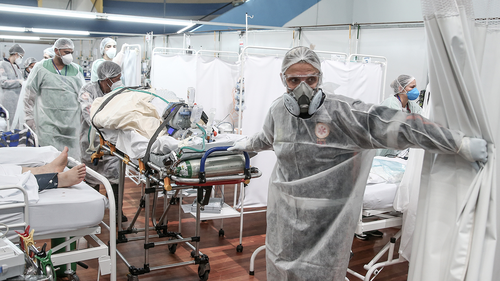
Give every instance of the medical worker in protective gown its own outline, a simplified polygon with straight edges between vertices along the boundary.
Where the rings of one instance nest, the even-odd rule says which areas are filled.
[[[420,93],[416,86],[417,86],[415,78],[409,75],[402,74],[397,77],[389,86],[394,90],[394,95],[384,100],[381,104],[382,105],[408,113],[414,113],[421,114],[422,108],[418,105],[416,101],[419,97]],[[395,157],[402,151],[391,149],[382,149],[377,151],[377,155],[381,156],[390,157]]]
[[[3,105],[4,109],[8,111],[10,118],[10,124],[12,124],[12,119],[15,114],[20,94],[24,81],[22,60],[25,53],[24,49],[16,43],[9,50],[9,57],[0,62],[0,104]]]
[[[121,67],[112,61],[105,61],[97,68],[98,81],[88,83],[80,90],[78,99],[81,110],[81,125],[80,134],[81,156],[81,162],[107,178],[111,184],[116,202],[115,206],[118,207],[118,195],[119,169],[120,161],[117,157],[105,156],[99,162],[97,166],[92,165],[91,160],[92,151],[88,151],[89,147],[90,137],[91,129],[90,131],[91,122],[90,109],[95,99],[101,97],[122,85],[120,80],[121,76]],[[99,186],[100,182],[87,173],[86,179],[87,183],[95,186]],[[99,139],[97,137],[94,144],[97,148],[99,144]],[[126,217],[122,214],[122,221],[127,221]]]
[[[100,44],[100,53],[102,57],[93,62],[91,72],[91,82],[95,82],[99,80],[97,70],[100,64],[106,61],[112,61],[116,63],[121,66],[123,58],[124,47],[128,45],[123,43],[121,51],[117,53],[117,42],[111,38],[103,38]]]
[[[79,143],[80,121],[80,106],[78,102],[78,94],[84,83],[83,71],[81,67],[73,62],[73,56],[74,44],[70,39],[60,38],[55,42],[54,47],[55,57],[52,59],[47,59],[35,64],[26,82],[24,98],[25,113],[26,123],[37,133],[39,142],[41,146],[51,145],[62,151],[66,145],[69,149],[69,155],[76,159],[80,159],[80,147]]]
[[[25,81],[28,78],[29,74],[33,68],[36,63],[37,62],[35,58],[31,57],[30,57],[26,59],[24,63],[24,69],[23,74]]]
[[[286,93],[274,101],[270,108],[261,132],[244,141],[237,142],[230,150],[260,151],[273,149],[277,157],[277,162],[270,178],[267,213],[266,255],[268,280],[313,280],[344,281],[348,264],[355,225],[360,213],[367,178],[376,148],[388,148],[403,149],[409,147],[420,147],[435,153],[457,153],[471,161],[487,161],[486,144],[484,140],[464,137],[462,133],[446,129],[415,114],[409,114],[387,107],[368,104],[321,89],[322,74],[320,61],[317,55],[307,47],[296,47],[287,52],[283,60],[281,78],[287,89]]]

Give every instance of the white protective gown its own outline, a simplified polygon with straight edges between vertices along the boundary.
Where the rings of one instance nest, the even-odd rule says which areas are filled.
[[[80,106],[78,102],[78,94],[84,83],[82,68],[78,65],[74,63],[63,68],[60,73],[54,72],[54,68],[51,59],[36,63],[30,74],[26,83],[24,101],[25,107],[26,123],[34,128],[38,138],[40,146],[52,145],[61,152],[66,145],[69,149],[69,156],[80,160],[80,147],[79,143],[80,121]]]
[[[328,280],[343,281],[346,275],[353,235],[361,207],[367,178],[375,151],[370,149],[387,148],[404,149],[410,147],[421,147],[436,153],[456,153],[461,143],[463,135],[459,132],[451,131],[422,118],[420,115],[408,114],[387,107],[365,104],[358,100],[332,94],[326,94],[326,99],[316,113],[309,119],[301,119],[292,116],[284,106],[282,97],[275,100],[268,113],[262,131],[249,139],[245,150],[250,151],[275,150],[277,162],[270,178],[267,213],[266,255],[268,280]]]
[[[12,124],[12,121],[15,114],[22,86],[21,80],[22,81],[24,80],[23,75],[19,67],[15,64],[11,64],[10,61],[0,61],[0,104],[9,112],[10,120],[10,124]]]
[[[79,93],[78,101],[79,101],[81,109],[81,122],[80,135],[81,157],[81,162],[104,176],[113,184],[118,184],[120,159],[119,158],[106,155],[100,160],[98,165],[94,166],[91,161],[91,152],[86,151],[89,147],[91,118],[90,117],[90,109],[94,100],[97,98],[104,96],[104,94],[101,89],[98,82],[91,82],[82,87]],[[87,174],[86,181],[94,185],[100,184],[101,182],[93,178],[91,175]],[[95,146],[99,146],[99,138],[95,138]]]
[[[380,105],[386,106],[390,108],[396,109],[406,113],[415,113],[420,114],[422,113],[422,109],[415,101],[409,100],[408,101],[407,106],[403,108],[401,101],[395,96],[391,96],[383,101]],[[400,150],[386,149],[382,149],[377,151],[377,155],[380,156],[391,157],[395,157],[401,152]]]

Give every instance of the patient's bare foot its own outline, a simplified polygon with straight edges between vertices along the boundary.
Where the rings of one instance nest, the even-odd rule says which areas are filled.
[[[68,147],[64,147],[64,148],[60,155],[53,160],[53,161],[46,165],[44,167],[50,170],[48,172],[52,173],[56,173],[63,172],[65,167],[67,166],[68,160]]]
[[[68,187],[79,183],[82,182],[85,177],[86,173],[86,169],[85,164],[80,164],[67,171],[58,173],[58,187]]]
[[[63,172],[68,162],[68,147],[65,147],[59,156],[57,157],[51,162],[43,166],[37,167],[33,167],[29,168],[27,167],[23,167],[23,172],[29,170],[34,174],[54,173],[58,173]]]

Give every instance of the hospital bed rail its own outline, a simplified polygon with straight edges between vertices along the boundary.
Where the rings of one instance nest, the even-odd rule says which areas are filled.
[[[382,249],[376,255],[371,261],[362,267],[367,271],[365,275],[363,275],[348,268],[347,272],[355,277],[365,281],[370,281],[374,279],[381,271],[384,267],[405,262],[407,261],[400,255],[396,258],[394,258],[395,245],[397,240],[401,237],[401,230],[399,230]],[[387,253],[387,260],[378,262],[382,257],[382,256]]]

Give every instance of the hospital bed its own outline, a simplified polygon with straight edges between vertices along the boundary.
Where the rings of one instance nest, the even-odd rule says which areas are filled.
[[[402,214],[393,208],[394,199],[400,182],[404,173],[406,164],[406,160],[399,158],[392,158],[377,156],[373,160],[363,199],[363,204],[357,224],[355,232],[356,235],[363,235],[364,232],[393,227],[400,227],[402,224]],[[372,274],[376,274],[381,270],[380,268],[384,266],[405,261],[401,258],[393,259],[394,246],[396,241],[400,236],[402,232],[398,232],[384,248],[364,267],[367,271],[365,276],[348,269],[349,273],[362,280],[370,280]],[[265,249],[265,244],[255,250],[251,257],[250,264],[249,274],[254,276],[254,262],[258,253]],[[386,252],[389,252],[389,256],[386,262],[377,263]]]
[[[92,123],[100,138],[100,143],[92,157],[92,161],[98,163],[100,157],[106,153],[121,160],[118,200],[118,210],[121,211],[126,166],[132,167],[139,175],[142,193],[137,211],[129,225],[124,229],[119,224],[117,243],[126,243],[131,241],[144,240],[144,265],[134,266],[118,251],[119,256],[129,269],[128,280],[138,280],[138,276],[156,270],[194,264],[198,265],[198,275],[201,280],[207,280],[210,270],[209,257],[199,250],[200,234],[200,213],[209,205],[213,185],[247,184],[253,178],[259,177],[261,173],[256,167],[250,167],[249,154],[235,153],[226,151],[241,136],[233,135],[217,135],[212,128],[213,116],[207,116],[199,106],[179,101],[174,93],[162,92],[147,88],[128,88],[119,89],[94,102],[91,109]],[[187,189],[196,189],[196,224],[194,236],[187,237],[181,236],[181,204],[179,204],[179,231],[173,231],[168,227],[167,214],[170,208],[174,205],[181,192]],[[149,250],[159,245],[167,245],[170,253],[174,254],[179,243],[184,243],[193,250],[191,254],[193,260],[152,267],[149,263]],[[126,100],[134,99],[141,95],[141,104],[143,112],[138,114],[132,125],[123,123],[123,118],[117,115],[118,108],[128,112],[121,112],[128,118],[139,111],[139,105],[125,110],[123,106]],[[163,212],[157,217],[155,212],[159,193],[163,193],[164,206]],[[143,212],[146,224],[144,228],[136,228],[135,223]],[[151,242],[153,238],[159,238],[163,240]],[[168,192],[173,192],[168,201],[167,197]],[[145,234],[142,236],[134,236],[140,232]],[[111,119],[116,118],[116,124]]]
[[[50,249],[50,266],[42,271],[53,280],[55,269],[61,265],[67,265],[75,263],[85,266],[82,261],[98,258],[99,268],[98,274],[106,275],[111,274],[110,280],[116,280],[116,260],[115,247],[116,227],[114,202],[112,189],[107,179],[87,167],[87,172],[103,183],[110,200],[105,197],[83,182],[68,188],[60,188],[45,190],[38,193],[38,200],[29,200],[27,191],[23,187],[14,185],[0,185],[0,190],[5,191],[18,190],[21,200],[1,197],[0,208],[0,221],[9,227],[8,237],[10,241],[22,243],[26,249],[30,249],[29,245],[34,246],[31,251],[45,251],[36,246],[34,241],[57,238],[66,238],[66,241]],[[54,147],[30,148],[17,147],[19,148],[0,148],[0,152],[4,156],[0,162],[6,164],[7,160],[11,164],[23,165],[36,162],[48,155],[58,153]],[[83,238],[88,244],[88,248],[71,250],[69,245]],[[109,246],[100,240],[97,235],[101,233],[101,226],[108,230],[110,239]],[[110,218],[109,226],[102,222],[106,208],[109,208]],[[66,273],[70,280],[78,280],[78,276],[67,267]],[[76,160],[69,158],[69,163],[73,165],[79,164]],[[22,239],[14,231],[25,235]],[[67,252],[54,253],[64,248]],[[16,163],[11,162],[14,158]]]
[[[402,159],[397,157],[393,158],[376,156],[373,161],[365,190],[362,208],[355,232],[355,236],[369,239],[362,233],[370,231],[402,226],[402,213],[395,210],[393,206],[394,200],[400,183],[406,168],[407,160]],[[357,278],[367,281],[372,279],[386,266],[407,261],[401,257],[395,259],[393,254],[396,242],[401,237],[401,230],[396,233],[384,247],[376,254],[372,260],[363,267],[366,271],[363,275],[348,268],[348,272]],[[388,256],[386,261],[380,261],[387,252]]]

